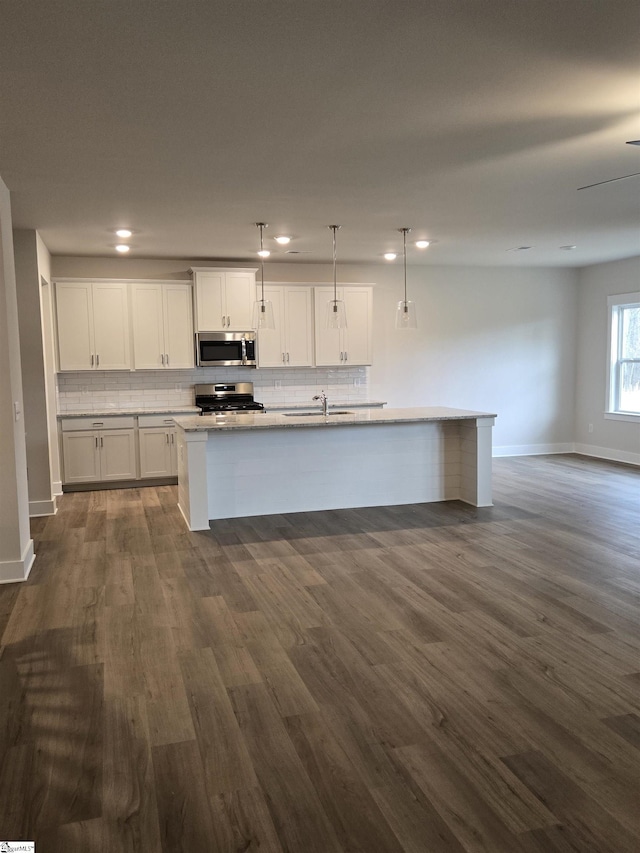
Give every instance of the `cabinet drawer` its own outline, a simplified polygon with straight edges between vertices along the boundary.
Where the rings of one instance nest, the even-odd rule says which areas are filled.
[[[61,419],[61,428],[62,432],[108,429],[134,429],[136,425],[136,420],[134,416],[118,416],[84,417],[74,418],[65,418]]]
[[[175,414],[162,414],[158,415],[138,415],[138,425],[140,428],[165,427],[173,427]]]

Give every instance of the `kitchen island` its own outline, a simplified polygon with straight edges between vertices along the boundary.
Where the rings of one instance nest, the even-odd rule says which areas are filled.
[[[492,432],[495,414],[439,407],[358,410],[342,414],[288,414],[236,413],[210,417],[176,417],[178,452],[178,505],[191,531],[209,529],[209,520],[216,519],[343,508],[460,500],[476,506],[492,506],[491,480]]]

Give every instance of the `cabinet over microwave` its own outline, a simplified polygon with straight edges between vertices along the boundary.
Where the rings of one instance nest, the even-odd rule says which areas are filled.
[[[256,334],[253,330],[244,332],[197,332],[196,337],[196,360],[198,366],[256,366]]]

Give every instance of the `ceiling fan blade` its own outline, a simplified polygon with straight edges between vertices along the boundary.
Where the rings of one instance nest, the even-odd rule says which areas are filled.
[[[605,184],[624,180],[629,178],[636,177],[640,176],[640,172],[623,176],[603,181],[588,185],[578,188],[578,190],[582,190],[599,186]]]

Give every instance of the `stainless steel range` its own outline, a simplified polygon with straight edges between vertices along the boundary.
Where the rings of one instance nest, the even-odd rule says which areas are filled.
[[[255,401],[253,395],[253,382],[239,382],[235,383],[207,384],[195,384],[195,405],[201,409],[201,415],[213,415],[234,412],[257,412],[264,411],[264,405]]]

